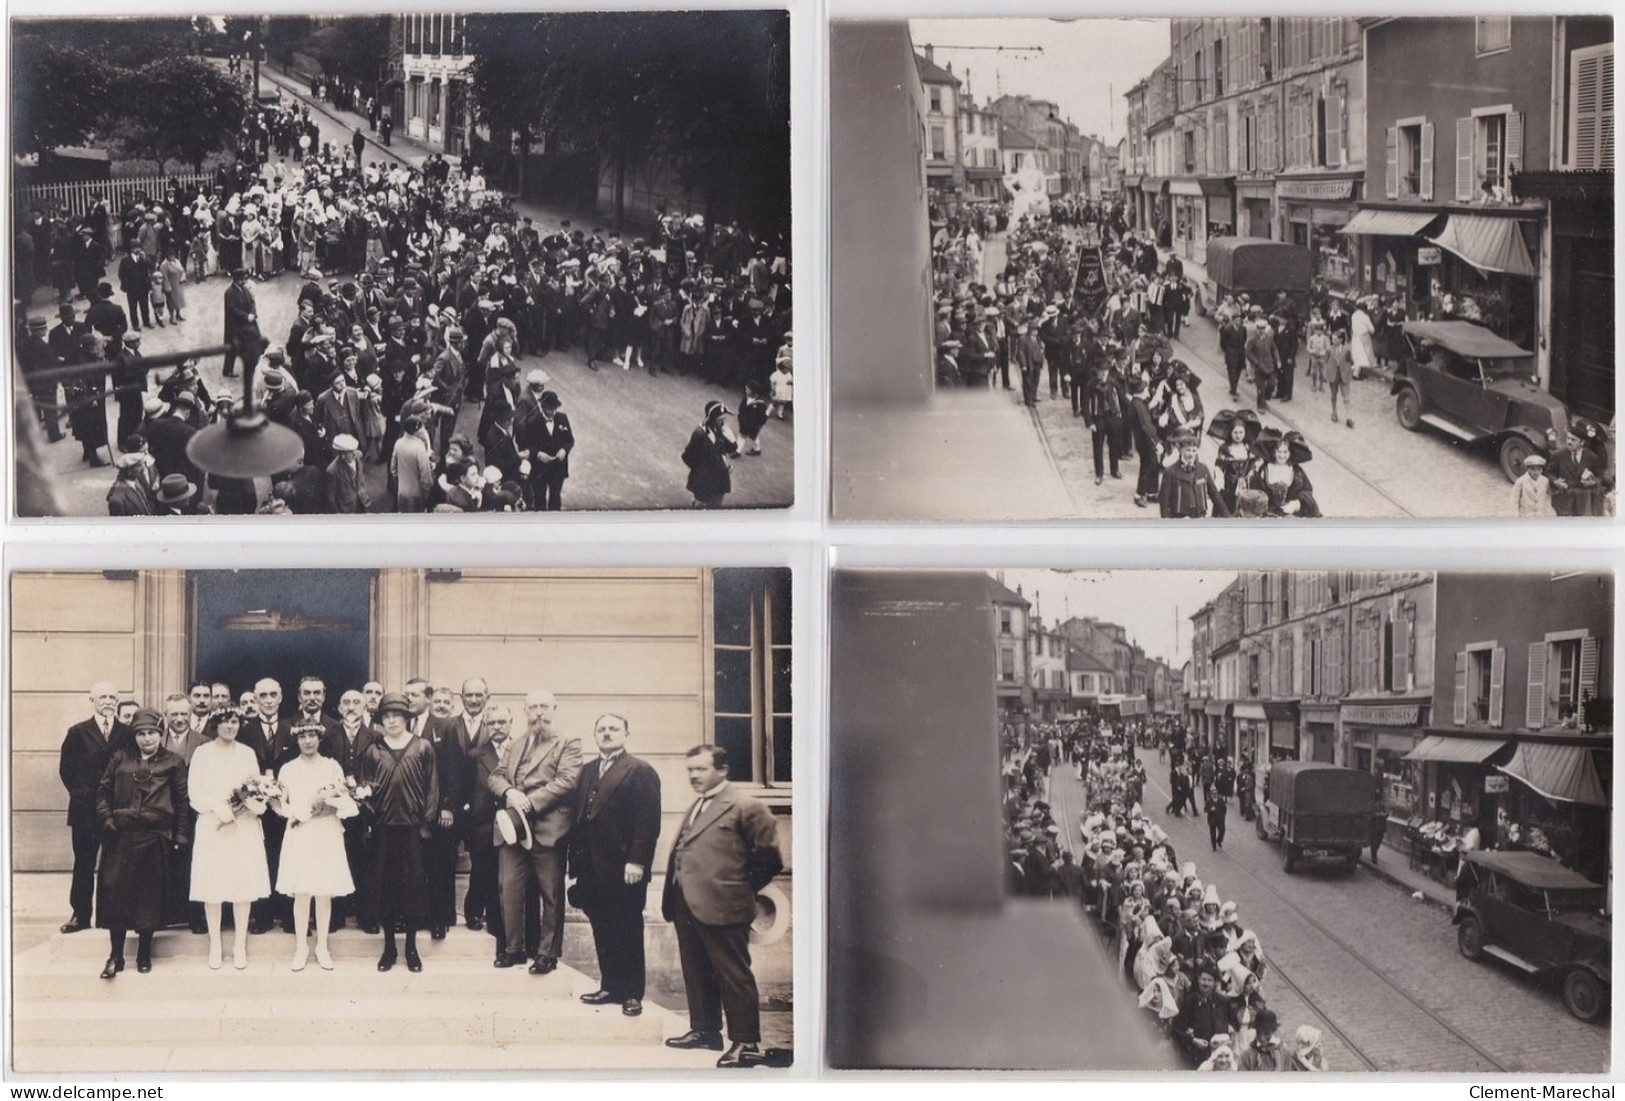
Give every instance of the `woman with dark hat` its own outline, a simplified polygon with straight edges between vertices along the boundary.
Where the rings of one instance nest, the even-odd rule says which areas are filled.
[[[421,846],[429,838],[439,813],[439,789],[434,750],[426,739],[414,737],[408,725],[412,711],[404,695],[390,693],[381,698],[376,715],[385,735],[368,746],[356,764],[357,794],[372,825],[369,875],[365,887],[371,898],[371,910],[383,926],[385,942],[377,967],[388,972],[397,960],[395,929],[401,923],[405,930],[404,958],[410,972],[423,970],[416,946],[416,931],[429,923],[428,887]]]
[[[110,933],[110,955],[100,976],[111,981],[123,969],[126,932],[133,928],[138,934],[137,971],[150,972],[153,931],[164,924],[171,851],[190,845],[186,763],[176,754],[162,747],[163,716],[145,708],[133,716],[134,744],[113,752],[97,787],[97,812],[104,838],[97,892],[97,924]]]
[[[1172,454],[1175,448],[1165,441],[1182,431],[1199,435],[1203,429],[1204,411],[1198,392],[1200,381],[1182,362],[1176,361],[1170,370],[1167,399],[1158,416],[1159,433],[1163,436],[1165,453]]]
[[[1300,433],[1293,431],[1283,435],[1272,428],[1261,433],[1255,444],[1255,451],[1260,461],[1250,477],[1249,487],[1264,493],[1268,500],[1266,514],[1270,517],[1295,516],[1301,518],[1318,518],[1322,515],[1314,498],[1312,485],[1303,470],[1303,465],[1312,459],[1312,452]]]
[[[1220,442],[1214,464],[1222,478],[1223,484],[1221,495],[1233,513],[1237,508],[1237,494],[1245,483],[1256,460],[1252,448],[1263,427],[1254,411],[1244,410],[1223,410],[1217,413],[1208,427],[1207,435]]]
[[[719,401],[709,401],[705,407],[705,420],[694,430],[681,458],[689,470],[686,487],[693,497],[695,508],[718,509],[731,489],[730,460],[739,455],[738,443],[727,430],[724,421],[730,413]]]

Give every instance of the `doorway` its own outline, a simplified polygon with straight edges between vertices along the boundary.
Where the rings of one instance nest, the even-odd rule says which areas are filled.
[[[327,686],[330,711],[345,688],[359,688],[369,679],[374,570],[223,570],[192,572],[188,575],[192,630],[191,681],[221,682],[230,685],[234,699],[261,678],[273,678],[282,685],[285,713],[293,712],[299,679],[307,674],[322,677]]]

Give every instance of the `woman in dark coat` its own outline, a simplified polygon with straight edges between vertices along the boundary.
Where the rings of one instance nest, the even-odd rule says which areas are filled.
[[[730,413],[720,402],[712,401],[705,406],[705,422],[694,430],[682,456],[682,460],[689,470],[687,488],[694,498],[696,508],[719,509],[725,497],[731,490],[730,458],[739,456],[739,445],[724,428],[724,420]]]
[[[137,971],[150,972],[153,931],[165,923],[165,903],[169,893],[170,853],[190,845],[186,762],[161,746],[163,719],[156,711],[140,710],[132,720],[135,745],[114,752],[98,784],[97,812],[104,839],[97,893],[97,925],[109,930],[111,951],[100,977],[111,981],[125,966],[124,947],[127,931],[132,928],[138,933]]]
[[[388,972],[397,960],[395,925],[400,922],[405,928],[404,959],[410,972],[423,970],[416,946],[416,930],[429,924],[429,896],[422,849],[438,816],[439,792],[435,752],[427,739],[414,736],[407,725],[411,710],[404,696],[389,693],[380,700],[378,715],[385,735],[368,746],[357,763],[358,801],[362,802],[371,825],[370,865],[365,886],[371,901],[371,909],[384,929],[385,945],[377,969]]]

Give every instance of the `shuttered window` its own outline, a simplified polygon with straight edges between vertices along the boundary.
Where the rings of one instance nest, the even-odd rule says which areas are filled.
[[[1345,164],[1343,115],[1344,107],[1344,96],[1340,91],[1335,90],[1323,100],[1324,128],[1324,165],[1329,168],[1339,168]]]
[[[1456,119],[1456,149],[1455,198],[1459,201],[1471,201],[1475,191],[1475,176],[1474,151],[1476,127],[1474,118],[1468,117]]]
[[[1477,54],[1481,56],[1510,49],[1511,27],[1511,18],[1507,16],[1483,16],[1475,18],[1475,41]]]
[[[1573,51],[1571,58],[1569,97],[1569,169],[1613,171],[1613,43]]]
[[[1544,641],[1530,644],[1528,654],[1528,664],[1526,708],[1526,724],[1530,729],[1539,730],[1545,725],[1545,714],[1548,643]]]

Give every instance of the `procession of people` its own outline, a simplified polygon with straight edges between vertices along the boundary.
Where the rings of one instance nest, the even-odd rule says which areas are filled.
[[[1230,800],[1240,794],[1243,816],[1250,812],[1254,779],[1246,761],[1239,775],[1225,758],[1167,717],[1113,720],[1090,718],[1006,728],[1003,738],[1007,879],[1011,893],[1068,900],[1088,914],[1116,971],[1124,982],[1123,1009],[1135,1004],[1157,1036],[1172,1046],[1185,1066],[1204,1071],[1325,1071],[1321,1030],[1306,1022],[1287,1032],[1268,1003],[1268,965],[1256,930],[1244,925],[1236,903],[1222,899],[1218,883],[1201,877],[1195,860],[1177,853],[1168,833],[1144,813],[1147,767],[1139,754],[1154,745],[1169,767],[1170,815],[1203,814],[1213,852],[1222,849]],[[1071,822],[1057,812],[1050,784],[1062,772],[1081,784],[1087,806]]]
[[[114,981],[126,968],[127,933],[137,933],[135,971],[151,971],[155,935],[208,935],[208,969],[248,968],[251,940],[278,925],[293,936],[290,970],[336,969],[329,936],[350,921],[382,942],[376,970],[424,970],[417,934],[439,941],[458,934],[458,847],[469,855],[470,872],[460,911],[467,930],[492,937],[494,967],[545,975],[558,969],[565,942],[565,907],[583,911],[590,924],[601,986],[579,1000],[640,1016],[646,991],[645,909],[663,810],[659,773],[628,750],[636,734],[624,715],[602,713],[587,737],[557,728],[554,693],[538,688],[525,694],[522,724],[478,676],[464,681],[456,704],[451,690],[414,677],[395,693],[377,681],[345,688],[332,716],[323,679],[309,675],[298,684],[296,711],[284,715],[282,685],[266,677],[238,698],[227,684],[198,683],[147,709],[103,681],[90,688],[91,716],[68,730],[59,757],[75,854],[65,935],[101,927],[111,942],[101,978]],[[670,847],[660,912],[675,927],[690,1029],[665,1041],[669,1048],[721,1051],[719,1067],[762,1065],[760,999],[748,948],[757,895],[785,867],[774,815],[730,782],[728,753],[710,744],[690,748],[682,761],[695,796]]]
[[[1062,197],[1013,217],[1012,204],[981,201],[948,215],[932,212],[935,375],[939,387],[1003,388],[1032,408],[1047,400],[1068,403],[1093,459],[1094,484],[1132,482],[1132,502],[1165,518],[1236,517],[1319,517],[1324,515],[1308,470],[1315,452],[1301,431],[1266,426],[1260,417],[1289,402],[1294,416],[1326,418],[1346,431],[1356,430],[1353,389],[1358,380],[1385,378],[1404,356],[1403,304],[1373,294],[1346,303],[1317,281],[1303,302],[1281,291],[1268,301],[1230,293],[1207,305],[1217,331],[1213,355],[1228,383],[1225,403],[1202,396],[1203,374],[1178,356],[1174,341],[1192,346],[1183,329],[1199,295],[1177,253],[1158,247],[1159,234],[1133,228],[1123,202]],[[1513,492],[1509,511],[1517,515],[1604,515],[1613,506],[1613,464],[1607,430],[1576,416],[1570,422],[1581,447],[1551,440],[1553,452],[1571,453],[1561,485],[1544,477],[1545,458]],[[996,235],[1001,236],[1005,266],[991,271],[986,257]],[[1441,298],[1436,316],[1455,317],[1454,304]]]
[[[720,507],[730,490],[734,460],[762,454],[762,426],[793,416],[791,272],[786,239],[663,207],[642,235],[571,224],[541,226],[488,185],[478,163],[435,155],[414,168],[359,140],[324,142],[308,105],[289,100],[253,108],[238,139],[239,160],[207,185],[134,196],[116,212],[98,195],[83,213],[35,208],[22,214],[19,287],[27,290],[14,322],[24,378],[53,367],[108,363],[111,374],[28,384],[49,447],[63,440],[63,418],[89,467],[115,466],[107,510],[114,515],[555,510],[565,508],[574,436],[568,414],[579,362],[558,354],[580,348],[587,370],[693,377],[735,398],[693,410],[709,444],[703,454],[680,436],[663,445],[687,467],[694,507]],[[187,455],[187,437],[242,412],[237,394],[210,394],[193,359],[167,371],[118,366],[140,357],[142,330],[187,325],[188,300],[221,293],[225,316],[222,333],[198,333],[192,346],[227,345],[224,378],[257,364],[255,404],[304,441],[298,461],[257,486],[210,474]],[[286,333],[268,331],[255,289],[278,279],[298,283],[298,316]],[[56,289],[57,322],[27,311],[36,285]]]

